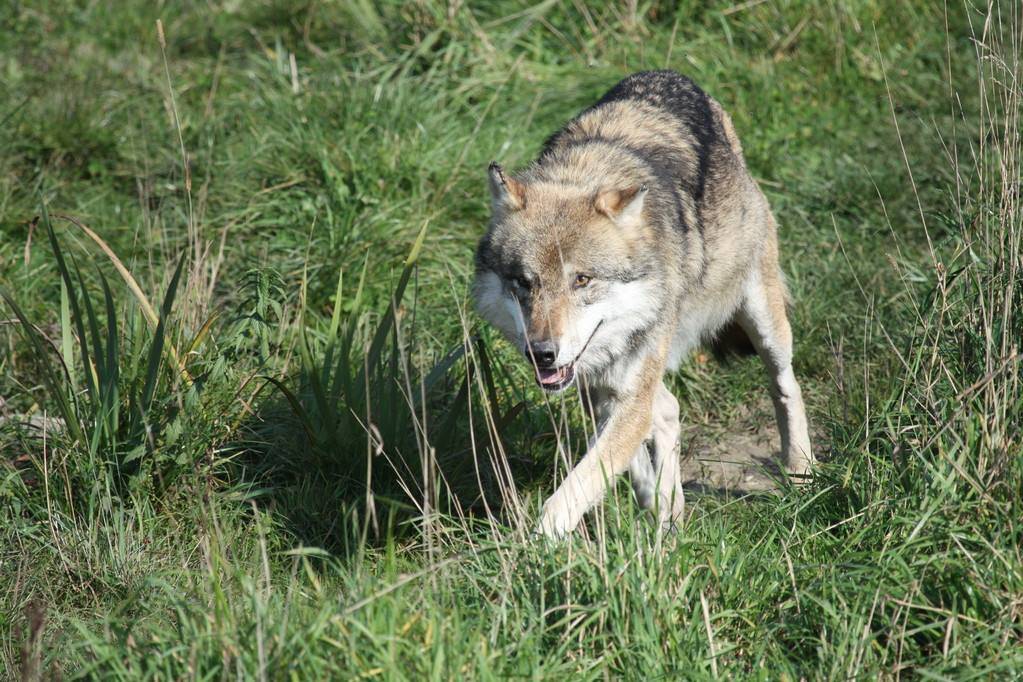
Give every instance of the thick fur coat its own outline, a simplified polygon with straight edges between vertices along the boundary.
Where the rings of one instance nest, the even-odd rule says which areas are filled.
[[[477,249],[474,294],[479,314],[502,331],[533,365],[539,386],[557,392],[577,383],[598,416],[598,431],[588,451],[546,503],[540,521],[540,532],[556,537],[573,530],[585,512],[602,498],[611,479],[629,470],[639,503],[654,510],[666,527],[677,523],[684,510],[678,460],[679,407],[662,378],[699,344],[723,339],[751,342],[767,367],[786,463],[793,473],[805,474],[812,460],[802,396],[791,367],[792,335],[787,314],[787,293],[779,265],[777,228],[766,199],[747,170],[738,138],[727,112],[689,79],[668,70],[630,75],[547,140],[537,160],[513,176],[494,163],[490,168],[492,220]]]

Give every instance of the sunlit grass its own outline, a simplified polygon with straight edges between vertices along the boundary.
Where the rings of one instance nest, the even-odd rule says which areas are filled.
[[[204,3],[186,8],[144,3],[17,6],[0,25],[0,353],[0,668],[11,676],[199,678],[807,678],[1013,676],[1023,667],[1020,386],[1021,290],[1019,7],[1005,1],[985,10],[927,2],[839,2],[495,5],[482,8],[436,3]],[[683,532],[661,538],[621,484],[573,540],[553,547],[529,536],[560,457],[582,449],[585,429],[574,398],[545,402],[511,351],[468,311],[472,251],[487,218],[486,163],[525,164],[549,133],[628,71],[668,66],[689,74],[728,108],[782,227],[783,263],[795,298],[796,361],[824,462],[811,485],[758,495],[691,494]],[[766,397],[761,367],[752,361],[686,363],[675,382],[687,431],[706,441],[728,433]]]

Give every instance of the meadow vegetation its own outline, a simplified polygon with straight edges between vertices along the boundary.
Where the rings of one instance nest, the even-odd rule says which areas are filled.
[[[480,3],[443,2],[40,2],[12,2],[0,11],[0,607],[0,677],[134,679],[758,678],[776,679],[1016,677],[1023,673],[1023,467],[1020,341],[1023,336],[1023,208],[1021,204],[1021,5],[1013,1],[846,0]],[[494,158],[512,169],[531,160],[547,135],[626,73],[665,66],[688,74],[731,111],[751,168],[775,207],[794,306],[796,359],[822,464],[809,483],[766,493],[694,489],[682,531],[661,537],[624,482],[571,541],[552,546],[529,536],[541,501],[564,462],[585,447],[577,396],[543,398],[515,353],[473,316],[468,294],[473,250],[488,217],[485,165]],[[762,368],[754,357],[720,365],[700,355],[685,364],[674,383],[689,438],[713,442],[741,424],[769,420]]]

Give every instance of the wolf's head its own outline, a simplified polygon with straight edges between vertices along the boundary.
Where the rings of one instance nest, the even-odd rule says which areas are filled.
[[[492,221],[477,250],[474,294],[478,313],[502,332],[533,364],[538,385],[549,391],[560,391],[571,385],[577,375],[602,370],[634,345],[638,333],[655,322],[663,297],[656,277],[652,277],[651,240],[644,212],[647,190],[638,186],[577,186],[542,180],[519,180],[506,174],[499,165],[491,164],[489,173],[492,202]]]

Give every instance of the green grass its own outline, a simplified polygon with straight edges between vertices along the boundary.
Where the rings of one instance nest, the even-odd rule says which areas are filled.
[[[241,3],[16,3],[0,16],[0,565],[0,668],[9,678],[552,678],[1002,678],[1023,675],[1023,404],[1018,344],[1023,334],[1019,6],[860,1],[586,3],[287,3],[261,0]],[[528,536],[556,466],[558,437],[577,455],[584,435],[573,398],[546,404],[511,350],[471,315],[468,294],[473,249],[487,218],[485,165],[494,158],[513,168],[531,160],[545,137],[627,72],[666,66],[690,75],[730,110],[750,161],[782,224],[783,263],[795,298],[796,362],[824,462],[808,486],[746,497],[691,493],[684,530],[661,538],[621,484],[575,539],[553,547]],[[764,397],[762,369],[752,358],[730,364],[687,362],[675,382],[688,432],[719,438]]]

